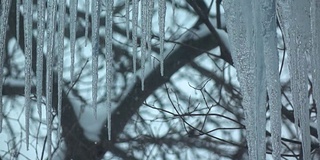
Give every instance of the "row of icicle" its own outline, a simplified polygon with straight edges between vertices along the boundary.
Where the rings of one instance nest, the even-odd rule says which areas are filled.
[[[58,61],[58,107],[58,135],[60,138],[61,126],[62,96],[64,83],[63,78],[64,42],[66,4],[66,0],[53,0],[47,1],[47,10],[45,6],[46,1],[37,1],[37,40],[37,47],[32,49],[33,11],[33,1],[24,0],[22,4],[23,9],[24,33],[24,44],[25,58],[25,124],[26,140],[27,150],[29,147],[29,125],[31,101],[31,85],[33,80],[32,63],[32,55],[33,49],[36,49],[37,56],[36,69],[36,92],[38,113],[41,120],[42,112],[41,108],[43,91],[42,87],[44,76],[46,80],[46,108],[47,138],[48,158],[51,159],[52,111],[53,112],[52,100],[53,82],[54,42],[56,42],[58,47],[57,57]],[[125,3],[126,31],[128,42],[130,38],[130,20],[132,24],[133,68],[135,76],[136,74],[136,65],[138,49],[137,39],[138,41],[138,28],[141,28],[141,59],[141,73],[142,91],[144,88],[145,64],[148,58],[151,62],[151,44],[152,22],[154,7],[154,0],[143,1],[135,0],[130,1],[126,0]],[[99,0],[85,0],[85,44],[87,44],[89,23],[90,7],[91,4],[92,32],[91,42],[92,46],[92,106],[94,109],[95,118],[97,114],[98,71],[99,43],[99,32],[101,8],[103,1]],[[112,43],[113,7],[113,0],[108,0],[106,3],[105,29],[106,55],[107,99],[106,104],[108,107],[107,123],[108,131],[108,139],[111,140],[111,90],[113,82],[113,71],[112,66],[113,62]],[[78,6],[78,0],[70,0],[70,43],[71,65],[70,70],[71,84],[75,83],[74,66],[75,56],[77,16]],[[1,3],[0,44],[0,60],[3,61],[4,55],[4,49],[7,23],[11,4],[11,0],[3,0]],[[165,0],[158,0],[159,16],[159,30],[161,75],[163,75],[164,46],[166,2]],[[16,34],[17,43],[19,43],[19,25],[21,1],[16,0]],[[0,63],[0,101],[2,103],[3,63]],[[43,75],[44,42],[47,41],[46,60],[46,75]],[[3,109],[3,104],[0,103],[0,133],[2,129]],[[130,3],[132,3],[132,19],[130,19]],[[138,19],[139,12],[141,13],[141,21],[140,26]],[[59,20],[57,32],[55,32],[58,18]],[[139,11],[139,3],[141,3],[141,10]],[[55,40],[55,34],[57,34],[57,39]],[[47,22],[48,29],[45,28]]]
[[[246,1],[224,0],[223,4],[226,10],[227,26],[234,59],[243,96],[243,100],[242,104],[245,110],[246,122],[246,131],[249,153],[249,159],[265,159],[266,149],[265,145],[266,141],[265,131],[266,127],[266,90],[269,96],[269,102],[271,123],[270,126],[273,158],[276,160],[281,160],[281,99],[279,71],[279,61],[277,47],[276,19],[278,18],[284,39],[284,52],[288,54],[292,99],[292,103],[294,110],[294,118],[297,135],[302,144],[302,157],[299,159],[311,159],[310,115],[309,110],[310,106],[308,96],[308,70],[312,75],[312,91],[318,112],[317,117],[317,127],[318,135],[320,132],[320,90],[319,85],[320,75],[319,32],[320,24],[319,20],[320,16],[320,1],[316,0],[307,1],[275,0],[256,0]],[[320,142],[320,136],[318,136],[318,142]],[[307,61],[309,57],[311,62]],[[307,69],[311,67],[311,71]]]

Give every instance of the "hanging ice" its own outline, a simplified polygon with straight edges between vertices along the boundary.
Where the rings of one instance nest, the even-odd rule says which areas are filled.
[[[43,75],[43,47],[44,43],[45,23],[45,1],[37,1],[37,29],[38,33],[37,38],[37,45],[36,49],[37,53],[36,74],[36,79],[37,83],[36,87],[37,101],[38,114],[41,120],[42,118],[42,109],[41,107],[42,103]]]
[[[125,14],[126,20],[126,36],[129,43],[130,37],[130,13],[129,15],[130,9],[130,2],[129,0],[125,0],[125,6],[126,16]]]
[[[152,45],[151,41],[152,33],[152,22],[153,14],[154,4],[154,0],[148,0],[147,2],[148,6],[147,15],[146,33],[147,31],[146,37],[146,41],[148,50],[147,54],[149,62],[150,62],[150,67],[152,62],[151,57],[151,50]]]
[[[97,89],[98,79],[98,65],[99,47],[99,32],[100,16],[100,12],[101,0],[93,0],[92,3],[92,97],[93,101],[92,105],[94,109],[95,115],[96,117],[97,113],[97,93],[98,87]]]
[[[1,1],[0,19],[2,23],[0,25],[0,134],[2,131],[3,110],[2,97],[3,72],[3,63],[2,63],[4,60],[4,50],[6,46],[5,45],[5,39],[6,35],[8,18],[10,6],[11,6],[11,0],[5,0]]]
[[[85,46],[87,46],[88,35],[89,21],[89,16],[90,2],[89,0],[85,0]]]
[[[274,1],[252,1],[249,3],[242,1],[238,2],[232,1],[224,1],[227,17],[227,25],[234,58],[243,95],[243,105],[245,109],[247,138],[249,151],[249,159],[258,159],[265,158],[265,148],[260,145],[265,143],[264,131],[265,129],[265,81],[265,71],[268,76],[268,90],[270,101],[272,131],[272,142],[274,149],[273,155],[275,159],[280,159],[280,150],[281,138],[280,110],[280,88],[278,72],[278,58],[276,54],[275,28]],[[310,159],[310,136],[309,119],[307,69],[307,60],[306,58],[311,39],[310,22],[309,16],[310,4],[308,1],[294,1],[278,0],[278,9],[280,24],[283,30],[288,50],[287,51],[290,55],[290,60],[289,69],[290,67],[292,95],[294,109],[294,113],[297,129],[300,124],[302,146],[303,150],[303,159]],[[265,70],[264,62],[267,65]],[[302,22],[304,23],[296,23],[296,21]]]
[[[278,97],[281,97],[280,88],[280,80],[278,70],[279,72],[279,61],[277,48],[276,27],[276,19],[275,0],[268,1],[264,1],[262,4],[261,16],[261,20],[263,28],[263,33],[266,33],[263,37],[263,44],[265,59],[266,69],[267,85],[267,89],[269,97],[269,101],[271,125],[271,132],[272,144],[273,152],[272,152],[274,160],[280,160],[281,158],[281,99]]]
[[[108,140],[111,140],[111,105],[112,105],[111,101],[113,78],[113,70],[112,66],[113,60],[112,44],[113,39],[112,35],[113,19],[113,0],[109,0],[106,4],[106,22],[105,26],[106,37],[105,42],[106,40],[106,67],[107,95],[107,99],[106,104],[108,108],[108,113],[107,118],[108,124],[107,122],[108,132]]]
[[[246,48],[249,53],[247,62],[248,68],[245,68],[242,73],[240,71],[240,75],[245,76],[252,81],[246,82],[248,86],[242,91],[247,93],[243,95],[251,98],[249,98],[248,115],[251,113],[252,115],[245,117],[248,118],[247,128],[249,135],[248,141],[249,149],[249,156],[253,159],[265,159],[265,155],[266,151],[265,145],[260,146],[265,143],[266,114],[266,89],[264,55],[264,51],[262,38],[263,34],[262,29],[261,12],[261,8],[260,4],[264,2],[260,1],[251,1],[251,4],[243,1],[240,3],[242,11],[245,17],[247,17],[245,21],[246,33],[246,39],[244,39],[246,44]],[[251,59],[251,63],[249,62]]]
[[[142,31],[141,38],[141,71],[141,84],[142,88],[140,89],[144,90],[145,71],[146,51],[146,38],[147,30],[146,32],[147,26],[147,22],[148,24],[147,18],[147,14],[148,10],[147,1],[141,1],[141,33]]]
[[[74,68],[75,54],[75,50],[76,34],[77,16],[77,12],[78,0],[70,0],[70,43],[71,59],[71,63],[70,72],[71,82],[74,83]]]
[[[30,110],[31,101],[30,96],[31,96],[31,92],[32,64],[32,1],[24,1],[24,10],[25,14],[24,19],[24,41],[25,47],[24,45],[25,55],[25,104],[24,102],[25,114],[26,139],[27,151],[29,148],[29,128]]]
[[[311,18],[312,46],[312,52],[311,56],[312,66],[313,89],[313,96],[316,104],[317,116],[317,133],[320,135],[320,88],[319,89],[320,83],[320,68],[319,70],[320,62],[320,48],[319,44],[320,40],[319,36],[320,32],[319,27],[320,29],[320,24],[319,20],[320,16],[320,10],[319,5],[320,7],[320,1],[316,0],[312,0],[311,3]],[[318,143],[320,143],[320,136],[319,137],[318,135]]]
[[[166,0],[160,0],[158,1],[159,11],[158,15],[159,13],[158,21],[159,29],[160,45],[160,59],[159,57],[160,63],[160,70],[162,77],[164,73],[164,68],[163,64],[164,60],[164,46],[165,30],[165,24],[166,8]]]
[[[133,51],[133,71],[135,76],[136,74],[136,69],[137,63],[136,65],[137,57],[137,46],[138,48],[137,40],[137,36],[138,20],[139,4],[138,5],[139,1],[137,0],[133,0],[132,3],[133,1],[132,14],[132,35]]]
[[[52,131],[52,108],[53,84],[53,60],[54,62],[53,55],[53,48],[54,40],[55,28],[56,22],[55,24],[56,8],[56,2],[54,1],[48,1],[48,27],[47,34],[48,32],[47,43],[48,43],[47,50],[47,63],[46,68],[47,66],[46,83],[46,111],[47,131],[47,141],[48,159],[51,159],[51,147],[52,139],[51,141]]]
[[[20,0],[16,0],[16,40],[17,40],[16,44],[17,42],[16,46],[18,47],[19,45],[18,46],[20,39],[20,10],[21,2]]]
[[[224,1],[227,17],[227,25],[233,53],[232,56],[235,62],[235,66],[237,70],[238,79],[240,83],[243,96],[242,104],[244,108],[246,121],[246,136],[248,145],[249,159],[265,159],[265,152],[266,150],[265,145],[260,145],[265,143],[265,129],[266,113],[265,103],[266,97],[265,93],[266,89],[265,81],[265,77],[264,54],[262,36],[261,7],[260,5],[261,1],[252,1],[249,3],[243,1],[239,2],[231,1]]]
[[[294,50],[295,46],[290,46],[292,45],[291,38],[292,38],[290,34],[289,35],[289,30],[293,29],[292,28],[290,20],[292,16],[291,10],[292,6],[292,4],[290,1],[286,0],[278,0],[277,3],[277,14],[279,21],[279,23],[283,33],[282,33],[284,37],[284,43],[286,47],[286,53],[290,53]],[[294,109],[294,117],[297,118],[298,116],[298,109],[296,106]],[[298,135],[298,119],[295,119],[295,124],[296,132]],[[292,61],[291,59],[290,61]]]
[[[280,0],[277,4],[279,16],[280,24],[284,33],[284,37],[287,48],[287,52],[289,56],[290,60],[289,67],[291,78],[291,87],[292,97],[294,112],[295,124],[297,132],[297,136],[300,137],[301,132],[301,136],[303,155],[303,159],[310,159],[310,146],[311,142],[310,137],[309,118],[308,87],[307,66],[307,56],[309,52],[311,37],[310,18],[309,19],[310,11],[310,1],[296,1]],[[304,23],[295,23],[298,21]],[[300,124],[300,132],[298,130]]]
[[[58,28],[58,42],[57,40],[58,46],[58,87],[58,139],[60,139],[61,127],[61,123],[62,105],[62,101],[63,83],[63,69],[64,51],[64,37],[65,21],[64,17],[65,13],[65,0],[59,0],[59,20],[60,20]]]
[[[290,58],[294,58],[295,59],[292,64],[289,64],[289,69],[293,69],[294,72],[298,71],[297,75],[292,75],[291,83],[293,98],[293,105],[299,106],[301,108],[300,112],[299,123],[300,121],[301,136],[303,155],[303,159],[311,159],[310,153],[311,151],[310,125],[309,112],[308,87],[308,76],[307,74],[308,70],[307,57],[310,53],[311,32],[310,9],[310,1],[293,1],[293,10],[297,21],[294,21],[295,23],[295,27],[293,30],[297,34],[293,33],[294,37],[293,38],[295,41],[295,45],[298,47],[291,54]],[[295,98],[299,98],[299,102],[295,101]],[[292,86],[296,84],[298,86]],[[303,23],[296,23],[299,22]]]
[[[246,33],[248,32],[245,27],[245,15],[242,11],[242,6],[238,4],[231,0],[225,0],[223,4],[224,8],[226,11],[226,15],[228,34],[230,40],[232,57],[234,61],[235,67],[237,70],[238,79],[240,83],[241,87],[241,91],[243,94],[243,99],[242,104],[244,108],[245,112],[246,124],[245,122],[246,128],[246,137],[248,145],[249,153],[249,159],[253,159],[251,151],[253,146],[252,143],[254,137],[250,131],[253,125],[252,118],[251,120],[249,114],[247,113],[251,111],[250,96],[247,91],[252,83],[253,85],[252,79],[253,79],[252,75],[248,74],[247,70],[252,70],[250,64],[249,59],[252,57],[249,57],[249,50],[246,38]],[[251,80],[247,84],[247,79]],[[251,76],[246,78],[246,75]]]

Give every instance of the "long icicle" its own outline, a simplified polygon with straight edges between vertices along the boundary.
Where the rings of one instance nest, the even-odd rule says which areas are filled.
[[[88,36],[89,21],[89,14],[90,6],[90,2],[89,0],[85,0],[85,46],[87,46]]]
[[[45,9],[46,11],[45,5],[45,1],[37,1],[37,34],[36,53],[36,87],[37,107],[38,114],[39,118],[41,123],[42,120],[42,106],[43,88],[43,73],[44,75],[43,68],[43,53],[44,44],[45,24]],[[38,144],[39,139],[36,139],[36,147]],[[40,123],[39,122],[39,129],[38,127],[39,130],[42,124]]]
[[[130,0],[125,0],[125,6],[126,16],[125,14],[126,22],[126,36],[129,43],[130,37]]]
[[[77,16],[77,12],[78,0],[71,0],[70,3],[70,43],[71,59],[71,63],[70,72],[71,82],[74,83],[74,72],[75,50],[76,38],[76,34]]]
[[[281,99],[278,97],[281,97],[280,87],[279,66],[279,58],[277,52],[276,22],[275,0],[267,1],[261,0],[261,4],[266,7],[262,7],[261,17],[264,29],[263,32],[266,33],[263,37],[264,50],[266,69],[267,85],[267,89],[269,97],[270,117],[271,125],[270,123],[271,129],[271,135],[272,149],[273,149],[272,153],[274,160],[280,160],[281,158]]]
[[[266,74],[264,50],[264,43],[263,38],[264,34],[262,22],[261,18],[264,13],[261,10],[266,7],[262,7],[263,0],[260,1],[254,0],[252,2],[252,15],[253,19],[252,24],[254,30],[253,35],[246,35],[250,37],[253,37],[252,42],[254,44],[251,52],[254,56],[255,62],[256,63],[254,67],[255,73],[255,85],[254,87],[256,98],[254,98],[255,104],[252,109],[255,113],[254,126],[255,130],[254,132],[255,138],[254,143],[255,141],[255,146],[254,151],[258,159],[262,160],[266,159],[266,145],[260,145],[266,143],[266,137],[265,133],[266,127]]]
[[[11,0],[3,0],[2,2],[1,0],[1,5],[0,7],[2,7],[1,11],[2,11],[0,19],[2,23],[0,25],[0,133],[2,132],[2,128],[3,112],[2,96],[3,78],[3,69],[4,55],[5,43],[6,31],[8,19],[9,11],[11,4]]]
[[[282,0],[278,0],[277,3],[277,15],[284,39],[284,43],[286,47],[285,50],[286,53],[293,53],[295,49],[295,45],[292,46],[292,34],[289,34],[289,31],[293,31],[293,28],[292,21],[289,20],[292,19],[292,1]],[[292,106],[294,109],[294,114],[295,122],[294,120],[296,133],[297,135],[299,134],[298,115],[299,112],[297,112],[298,108],[294,106]],[[293,62],[294,59],[291,59],[291,55],[290,54],[290,62]],[[290,69],[290,65],[289,63],[289,67]]]
[[[141,71],[141,89],[144,90],[145,72],[146,52],[146,46],[147,26],[148,21],[147,20],[147,12],[148,10],[147,1],[141,1],[141,33],[142,31],[141,38]]]
[[[132,12],[132,35],[133,51],[133,64],[134,80],[136,76],[136,71],[137,63],[136,65],[137,57],[137,46],[138,48],[137,40],[137,36],[138,20],[139,4],[138,5],[139,1],[137,0],[133,0],[132,3],[133,3]]]
[[[37,29],[38,33],[37,38],[37,43],[36,50],[37,54],[36,73],[36,82],[37,82],[36,86],[37,102],[38,114],[40,118],[41,121],[42,117],[42,109],[41,107],[42,103],[42,99],[43,79],[43,51],[44,43],[45,23],[45,1],[37,1]]]
[[[149,62],[150,66],[149,67],[153,66],[152,65],[151,53],[152,45],[151,41],[152,37],[152,22],[153,14],[154,4],[154,0],[148,0],[147,2],[148,4],[147,9],[148,7],[147,14],[147,18],[146,33],[147,31],[146,38],[147,36],[146,41],[148,50],[147,53],[148,53],[147,55]]]
[[[265,87],[265,83],[261,81],[264,79],[264,69],[263,51],[261,45],[261,41],[256,43],[256,40],[261,34],[259,22],[259,15],[252,16],[252,0],[249,4],[242,1],[240,3],[230,0],[224,1],[224,5],[227,21],[228,34],[230,39],[232,54],[237,71],[243,97],[242,105],[243,105],[245,112],[246,137],[248,145],[249,159],[265,159],[265,154],[257,146],[262,144],[266,140],[263,137],[265,134]],[[260,121],[259,118],[264,119]],[[253,36],[252,33],[256,33]],[[264,135],[258,135],[262,133]],[[253,5],[257,5],[257,3]]]
[[[51,141],[52,133],[52,114],[53,108],[52,104],[53,88],[53,49],[55,31],[55,27],[56,23],[55,24],[56,8],[56,2],[52,0],[53,1],[48,1],[48,28],[47,33],[48,31],[47,44],[48,42],[47,51],[47,68],[46,83],[47,81],[46,88],[46,111],[47,131],[47,143],[48,159],[50,160],[52,156],[51,153],[51,149],[52,139]]]
[[[18,49],[20,38],[20,12],[21,0],[16,0],[16,38],[17,42],[16,42],[17,44],[16,45]]]
[[[310,52],[309,48],[311,47],[310,42],[311,42],[311,38],[310,7],[310,1],[293,1],[293,8],[294,14],[292,18],[295,18],[295,20],[291,19],[291,20],[294,25],[293,34],[294,42],[292,46],[295,45],[297,49],[289,55],[293,55],[289,58],[294,58],[296,63],[297,64],[291,64],[291,69],[298,72],[290,72],[292,76],[292,83],[291,83],[293,98],[293,105],[298,106],[300,111],[299,115],[299,119],[301,134],[301,138],[303,155],[303,159],[311,159],[311,154],[310,156],[311,149],[310,126],[310,122],[308,92],[308,82],[307,67],[308,69],[307,61],[307,57]],[[302,23],[296,23],[299,22],[304,22]],[[294,86],[292,85],[297,84]]]
[[[64,18],[66,5],[66,0],[59,0],[59,20],[60,20],[58,28],[58,42],[57,40],[58,46],[58,88],[58,141],[60,138],[61,128],[62,104],[62,100],[63,84],[64,86],[63,79],[63,69],[64,51],[64,38],[65,20]]]
[[[95,118],[97,115],[97,100],[98,80],[98,66],[99,46],[99,32],[100,16],[100,12],[101,0],[93,0],[92,3],[92,97],[93,101],[92,104],[94,111]]]
[[[24,45],[25,51],[25,101],[24,105],[25,111],[25,117],[26,137],[26,141],[27,151],[29,148],[29,128],[30,110],[31,101],[30,97],[31,95],[31,91],[32,65],[32,1],[24,1],[24,10],[25,14],[24,19],[24,33],[25,47]]]
[[[319,67],[320,63],[320,47],[319,43],[320,41],[320,37],[318,36],[320,33],[320,24],[318,20],[320,17],[320,8],[316,7],[320,5],[320,1],[316,0],[312,0],[311,3],[311,22],[312,42],[312,56],[311,54],[312,60],[312,69],[313,85],[313,89],[312,87],[313,92],[313,96],[316,104],[317,112],[317,133],[320,135],[320,87],[319,89],[320,81],[320,71]],[[319,137],[318,135],[318,143],[320,143],[320,136]]]
[[[160,45],[160,59],[159,57],[160,63],[160,71],[162,77],[164,74],[164,65],[163,67],[164,61],[164,47],[165,31],[165,24],[166,8],[166,0],[160,0],[158,1],[159,11],[158,21],[159,29]]]
[[[112,35],[113,19],[113,5],[114,1],[113,0],[109,0],[106,4],[107,4],[106,11],[107,12],[106,17],[105,27],[106,37],[105,39],[106,43],[106,71],[107,91],[107,99],[106,103],[108,108],[107,118],[108,124],[107,122],[108,132],[108,140],[111,140],[111,107],[112,103],[111,102],[112,94],[113,74],[113,66],[112,68],[113,58],[112,45],[113,39]]]
[[[311,42],[310,27],[310,20],[309,16],[310,6],[309,1],[292,1],[278,0],[277,3],[278,18],[283,32],[286,46],[286,52],[289,53],[289,70],[291,78],[290,82],[292,97],[292,102],[294,110],[294,115],[296,132],[298,138],[301,138],[302,145],[303,159],[310,159],[310,136],[308,94],[308,77],[306,73],[307,69],[306,65],[307,61],[306,57],[308,52],[309,42]],[[303,21],[303,23],[295,23],[298,21]]]

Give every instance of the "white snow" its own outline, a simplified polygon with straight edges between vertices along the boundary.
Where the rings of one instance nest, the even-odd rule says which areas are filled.
[[[105,124],[105,120],[109,111],[109,107],[97,107],[97,116],[94,115],[95,111],[91,108],[86,106],[81,99],[72,92],[70,92],[68,96],[68,97],[71,101],[75,115],[77,115],[78,121],[79,119],[80,124],[84,131],[84,134],[89,140],[94,141],[100,141],[100,137],[99,139],[101,129]]]

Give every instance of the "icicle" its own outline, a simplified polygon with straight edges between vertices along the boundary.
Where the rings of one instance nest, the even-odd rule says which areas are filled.
[[[77,12],[78,0],[71,0],[70,3],[70,43],[71,59],[71,63],[70,72],[71,82],[74,83],[74,69],[75,53],[76,35],[77,16]]]
[[[61,123],[62,105],[62,101],[63,83],[63,69],[64,51],[64,38],[65,20],[64,18],[65,14],[65,0],[59,0],[59,20],[60,20],[58,28],[58,42],[57,40],[58,46],[58,88],[58,140],[60,139],[61,127]]]
[[[20,0],[16,0],[16,38],[17,42],[16,42],[17,44],[16,45],[18,49],[20,38],[20,10],[21,2]]]
[[[297,132],[298,138],[301,134],[301,139],[303,151],[303,159],[310,159],[310,147],[311,142],[310,137],[309,114],[308,91],[308,84],[307,69],[307,61],[306,57],[309,52],[311,38],[310,17],[310,1],[289,1],[279,0],[277,4],[277,8],[279,15],[280,25],[284,33],[284,37],[286,44],[287,51],[289,54],[290,61],[289,65],[289,69],[291,77],[291,88],[293,104],[294,111],[295,125]],[[298,128],[300,124],[300,133]],[[303,23],[296,23],[301,22]]]
[[[293,53],[290,57],[290,61],[291,61],[289,65],[291,76],[291,88],[294,111],[295,119],[296,120],[297,120],[300,125],[301,137],[303,153],[303,159],[310,159],[310,143],[311,145],[310,138],[309,118],[308,95],[308,84],[306,72],[307,65],[306,64],[307,62],[304,55],[300,52],[301,53]],[[301,68],[304,67],[306,68]]]
[[[25,119],[26,135],[26,139],[27,151],[29,148],[29,128],[30,110],[31,101],[30,96],[31,96],[31,92],[32,64],[32,1],[24,1],[24,10],[25,14],[24,19],[24,33],[25,47],[24,45],[25,51],[25,101],[24,105],[25,111]]]
[[[130,9],[130,0],[125,0],[125,4],[126,16],[125,14],[126,20],[126,36],[129,43],[130,37],[130,21],[129,17],[130,19],[130,13],[129,15]]]
[[[166,8],[166,0],[160,0],[158,1],[159,11],[159,15],[158,19],[159,29],[160,45],[160,68],[161,76],[165,75],[164,74],[164,65],[163,67],[164,59],[164,47],[165,31],[165,24]]]
[[[266,69],[267,85],[267,89],[269,97],[270,116],[271,126],[271,132],[272,144],[273,152],[272,152],[274,160],[280,160],[281,158],[281,99],[278,97],[281,97],[280,88],[280,79],[278,71],[279,71],[279,58],[277,53],[276,22],[275,0],[267,1],[262,0],[261,4],[262,4],[261,20],[264,27],[263,33],[267,33],[263,37],[264,47],[263,45],[264,50]]]
[[[137,0],[133,0],[132,3],[133,1],[132,16],[132,35],[133,51],[133,70],[135,77],[136,75],[136,69],[137,53],[137,46],[138,48],[137,40],[137,36],[138,20],[139,4],[138,5],[139,1]]]
[[[47,81],[46,88],[46,99],[47,97],[46,104],[46,111],[47,131],[47,141],[48,159],[51,159],[51,147],[52,139],[51,141],[52,133],[52,107],[53,81],[53,60],[54,62],[53,55],[53,47],[54,39],[55,29],[56,3],[55,1],[48,1],[48,28],[47,33],[48,31],[48,37],[47,41],[48,45],[47,50],[47,68],[46,83]]]
[[[99,32],[100,16],[100,12],[101,0],[93,0],[92,3],[92,95],[93,103],[92,103],[94,110],[95,118],[97,115],[97,103],[98,77],[98,65],[99,47]]]
[[[8,46],[5,46],[5,39],[6,35],[8,18],[10,6],[11,6],[11,0],[5,0],[1,1],[0,19],[2,23],[0,23],[0,134],[2,131],[3,110],[2,97],[3,72],[4,53],[4,49]]]
[[[147,12],[148,10],[147,1],[141,1],[141,32],[142,30],[141,39],[141,72],[141,82],[142,90],[144,90],[145,71],[146,51],[146,38],[147,34],[146,30],[148,21],[147,20]]]
[[[254,1],[253,3],[249,3],[242,1],[240,3],[233,1],[224,1],[225,11],[226,9],[227,26],[231,42],[232,56],[235,62],[235,66],[237,69],[238,77],[241,87],[241,91],[243,95],[243,99],[242,104],[244,108],[246,121],[245,121],[248,145],[249,159],[265,159],[265,147],[261,148],[261,144],[265,144],[265,111],[266,113],[265,102],[266,97],[265,93],[266,89],[265,80],[265,72],[262,36],[262,25],[260,17],[260,10],[259,1]]]
[[[89,0],[85,0],[85,46],[87,46],[88,34],[89,20],[89,16],[90,2]]]
[[[250,112],[250,96],[247,91],[252,83],[253,82],[247,83],[247,79],[252,81],[252,75],[248,75],[251,77],[245,77],[247,72],[251,68],[250,63],[251,64],[249,55],[248,43],[246,43],[246,33],[248,32],[245,27],[245,19],[247,19],[246,15],[242,11],[242,6],[234,1],[230,0],[226,0],[222,3],[226,12],[226,20],[229,38],[231,46],[232,59],[234,60],[235,67],[237,70],[237,74],[243,96],[242,106],[244,107],[244,112],[246,120],[245,122],[246,128],[246,137],[249,149],[249,154],[252,149],[252,141],[254,140],[252,134],[249,129],[251,129],[253,124],[252,120],[249,115],[251,115],[247,113]],[[249,159],[253,159],[250,153],[249,155]]]
[[[284,38],[284,42],[286,46],[286,52],[288,53],[292,53],[294,50],[295,46],[291,46],[292,44],[291,40],[292,38],[290,33],[289,35],[289,31],[292,30],[292,26],[293,27],[290,21],[292,15],[291,11],[292,5],[291,1],[283,0],[278,0],[277,3],[277,14],[279,21],[280,26],[282,30]],[[297,135],[299,134],[298,119],[296,119],[298,116],[297,112],[298,113],[299,113],[297,107],[295,110],[294,108],[295,126]],[[290,61],[292,61],[291,58]]]
[[[152,44],[151,42],[152,34],[152,22],[153,14],[154,4],[154,0],[148,0],[147,2],[148,4],[147,9],[148,7],[147,14],[147,20],[146,24],[147,22],[146,29],[146,41],[148,50],[148,54],[147,54],[150,66],[151,68],[152,64],[151,66],[152,62],[151,55]]]
[[[45,22],[45,1],[37,1],[37,33],[38,31],[37,40],[37,49],[36,47],[37,53],[36,73],[37,84],[36,82],[36,86],[37,102],[38,114],[41,121],[42,117],[42,107],[41,109],[42,101],[42,96],[43,76],[43,48],[44,42]]]
[[[293,9],[295,16],[296,20],[294,20],[295,25],[295,29],[293,31],[297,33],[295,35],[293,32],[295,43],[296,44],[292,44],[297,46],[296,50],[291,54],[296,60],[297,64],[292,64],[291,69],[298,71],[297,75],[292,75],[292,81],[296,81],[296,83],[290,83],[293,84],[299,84],[296,86],[291,85],[293,94],[293,105],[300,106],[300,112],[299,116],[302,141],[303,159],[311,159],[311,154],[310,156],[311,148],[310,127],[309,110],[308,87],[308,76],[307,74],[308,70],[307,57],[310,52],[310,45],[312,34],[311,36],[310,9],[310,1],[293,1]],[[297,23],[297,21],[300,22],[302,23]]]
[[[108,108],[108,113],[107,117],[108,121],[107,125],[108,129],[108,140],[111,140],[111,104],[112,106],[111,100],[112,94],[113,74],[113,70],[112,65],[113,61],[112,42],[113,41],[112,37],[113,13],[113,5],[114,1],[113,0],[109,0],[106,4],[107,4],[106,11],[107,12],[106,17],[106,22],[105,26],[106,37],[105,42],[106,40],[106,67],[107,95],[107,99],[106,104]]]
[[[317,133],[320,135],[320,88],[319,89],[320,83],[320,68],[319,70],[320,62],[320,50],[319,45],[320,39],[318,35],[320,34],[320,25],[319,21],[317,21],[320,17],[320,8],[317,7],[320,6],[320,1],[316,0],[312,0],[311,3],[311,18],[312,46],[312,53],[311,57],[312,67],[313,87],[312,89],[313,91],[313,96],[316,104],[317,112]],[[318,143],[320,143],[320,136],[319,137],[318,135]]]
[[[266,131],[266,69],[264,57],[264,44],[263,39],[265,32],[263,31],[263,27],[261,17],[264,13],[260,10],[263,8],[266,8],[261,5],[264,1],[263,0],[259,1],[255,0],[252,5],[253,17],[253,23],[252,23],[254,31],[254,36],[253,43],[254,45],[251,52],[255,57],[255,64],[256,62],[255,69],[255,91],[257,96],[255,100],[256,102],[255,106],[253,106],[253,111],[254,109],[256,115],[255,120],[256,122],[254,127],[256,128],[255,135],[256,140],[255,141],[255,151],[257,155],[258,159],[265,159],[266,157],[265,152],[266,154],[266,146],[260,144],[265,144],[266,142],[265,129]],[[248,38],[253,35],[247,34]]]

